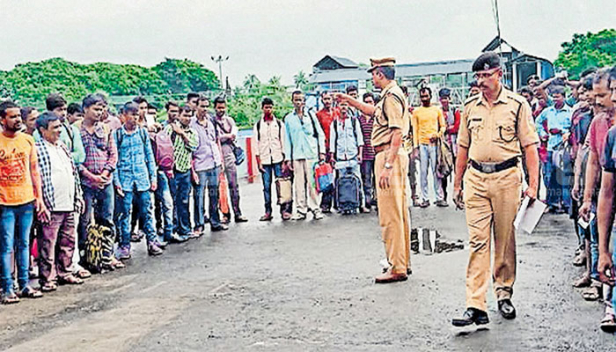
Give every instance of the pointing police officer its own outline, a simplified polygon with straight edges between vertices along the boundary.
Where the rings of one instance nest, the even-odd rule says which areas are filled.
[[[478,57],[472,67],[481,93],[468,99],[465,103],[458,136],[458,153],[454,186],[454,201],[466,210],[466,219],[470,240],[469,250],[470,254],[466,277],[466,310],[462,317],[453,319],[454,326],[479,325],[488,323],[486,299],[490,275],[490,248],[494,246],[493,284],[500,314],[507,319],[515,318],[516,312],[511,300],[516,272],[516,257],[514,220],[521,201],[522,187],[522,175],[519,158],[524,154],[530,178],[530,183],[524,194],[534,201],[537,194],[539,162],[537,147],[539,140],[532,121],[530,106],[524,98],[503,87],[500,81],[503,75],[500,58],[496,53],[488,52]],[[464,192],[461,186],[464,177]],[[491,238],[493,231],[493,245]]]
[[[395,58],[384,58],[382,59],[371,59],[371,67],[368,71],[372,74],[372,79],[375,87],[382,89],[381,94],[382,98],[376,106],[366,104],[345,94],[336,94],[337,99],[344,100],[365,114],[374,116],[374,122],[372,136],[372,143],[376,152],[375,167],[375,174],[378,180],[377,198],[379,213],[379,219],[388,262],[390,266],[388,270],[375,278],[375,283],[386,283],[406,280],[409,269],[410,251],[410,225],[406,187],[408,164],[408,153],[401,147],[403,136],[407,136],[410,126],[410,122],[406,100],[404,94],[395,81]]]

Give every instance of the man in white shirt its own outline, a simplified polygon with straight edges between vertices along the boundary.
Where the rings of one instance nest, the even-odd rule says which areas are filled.
[[[71,154],[66,147],[60,140],[62,124],[58,116],[50,112],[46,112],[37,119],[37,128],[42,138],[36,145],[42,182],[43,200],[50,213],[49,221],[44,223],[38,239],[39,253],[40,286],[43,292],[56,291],[57,283],[64,284],[82,284],[83,280],[72,274],[72,259],[75,248],[76,228],[76,216],[83,208],[83,204],[79,176]]]

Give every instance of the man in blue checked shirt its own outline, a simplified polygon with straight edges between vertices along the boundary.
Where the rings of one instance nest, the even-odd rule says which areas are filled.
[[[565,94],[564,87],[560,86],[556,86],[551,89],[551,93],[554,104],[544,110],[535,122],[539,137],[543,140],[548,142],[548,159],[544,165],[544,170],[547,193],[547,202],[553,212],[567,212],[564,206],[564,202],[569,192],[569,185],[564,184],[562,177],[556,177],[559,172],[557,166],[553,162],[553,156],[555,151],[564,140],[563,136],[570,129],[572,112],[570,107],[565,104]],[[547,131],[544,127],[544,120],[547,120]]]
[[[118,207],[116,215],[120,238],[120,245],[116,255],[119,260],[130,259],[131,215],[132,210],[142,212],[139,217],[144,219],[143,229],[146,235],[149,256],[154,256],[162,254],[162,245],[157,239],[153,221],[152,192],[157,189],[157,171],[154,156],[146,129],[137,124],[139,107],[135,102],[129,102],[122,107],[122,114],[125,122],[123,126],[114,132],[115,139],[118,152],[118,160],[113,179],[117,197]],[[139,205],[138,209],[133,209],[133,197],[137,197]]]

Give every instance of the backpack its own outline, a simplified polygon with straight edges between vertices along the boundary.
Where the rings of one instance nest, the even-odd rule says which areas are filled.
[[[444,136],[438,139],[437,146],[437,167],[436,165],[437,176],[440,178],[445,178],[449,176],[452,172],[454,168],[454,157],[452,148],[446,140]]]
[[[118,152],[120,148],[123,140],[123,135],[121,132],[121,128],[120,128],[115,131],[116,145]],[[148,137],[144,134],[146,133],[144,128],[140,127],[138,127],[138,132],[142,140],[145,149],[147,138]]]
[[[174,145],[171,136],[163,130],[157,133],[152,136],[154,148],[154,154],[156,162],[160,170],[166,172],[171,172],[174,168],[175,164],[174,159]]]
[[[112,261],[114,238],[114,234],[112,227],[101,224],[96,224],[93,220],[87,229],[85,248],[85,263],[88,270],[97,273],[102,273],[105,266],[109,266]]]
[[[261,125],[261,121],[260,119],[257,123],[257,141],[260,141],[261,137],[260,132]],[[278,126],[278,134],[280,139],[282,139],[281,132],[281,128],[282,126],[280,121],[278,121],[274,116],[273,120],[276,121],[276,122]]]

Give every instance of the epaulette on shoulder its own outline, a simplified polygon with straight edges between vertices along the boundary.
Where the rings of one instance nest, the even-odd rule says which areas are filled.
[[[480,96],[480,94],[476,94],[478,95],[475,95],[467,99],[464,103],[465,106],[469,104],[469,103],[476,102],[477,100]]]
[[[526,99],[522,96],[513,92],[508,92],[507,94],[507,98],[514,100],[519,103],[522,103],[526,101]]]

